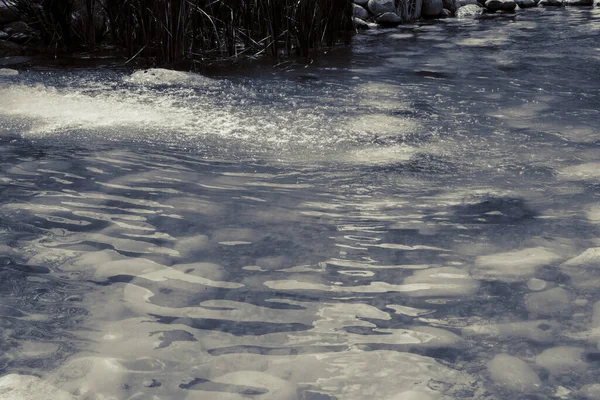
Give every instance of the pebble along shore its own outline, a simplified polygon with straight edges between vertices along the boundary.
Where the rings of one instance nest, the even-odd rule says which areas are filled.
[[[594,0],[465,0],[405,0],[398,3],[394,0],[354,0],[352,5],[354,26],[358,30],[376,27],[393,27],[402,23],[422,18],[430,19],[454,17],[463,18],[480,18],[485,19],[506,16],[514,13],[519,10],[534,7],[594,6]]]

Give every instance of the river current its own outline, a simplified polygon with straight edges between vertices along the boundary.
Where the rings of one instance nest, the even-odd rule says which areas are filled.
[[[600,376],[600,128],[600,13],[597,8],[527,9],[510,18],[474,21],[452,19],[371,31],[354,37],[351,46],[334,50],[311,63],[196,74],[163,70],[133,71],[109,68],[63,70],[37,67],[0,80],[0,374],[33,374],[79,399],[267,399],[271,400],[454,399],[598,399]]]

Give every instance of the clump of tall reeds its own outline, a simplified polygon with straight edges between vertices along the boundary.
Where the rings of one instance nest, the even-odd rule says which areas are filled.
[[[104,44],[115,45],[125,49],[130,57],[138,56],[152,58],[156,64],[176,63],[185,59],[228,58],[266,54],[276,57],[285,54],[307,55],[311,50],[335,45],[341,33],[352,28],[350,0],[12,0],[11,5],[40,32],[44,42],[66,49]]]

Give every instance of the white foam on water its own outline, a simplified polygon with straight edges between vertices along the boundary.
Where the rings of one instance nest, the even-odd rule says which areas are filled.
[[[162,130],[174,129],[178,131],[193,132],[200,135],[208,133],[219,133],[226,134],[239,125],[233,116],[215,109],[208,112],[200,106],[195,109],[180,106],[181,99],[176,96],[162,96],[147,92],[138,93],[126,90],[105,90],[94,95],[74,88],[58,88],[39,85],[32,86],[20,85],[14,85],[0,88],[0,96],[3,100],[0,104],[0,115],[22,118],[30,124],[30,130],[23,133],[34,136],[52,136],[69,131],[99,131],[112,133],[124,138],[139,131],[157,134]]]
[[[579,164],[562,168],[558,170],[558,179],[568,181],[596,182],[600,181],[600,163],[596,162],[587,163]]]
[[[363,149],[364,141],[383,135],[402,138],[424,129],[415,119],[391,116],[381,112],[353,118],[343,114],[332,115],[328,107],[314,107],[306,103],[304,98],[263,89],[255,81],[244,85],[233,85],[230,81],[207,78],[197,74],[157,69],[145,71],[137,71],[130,75],[62,81],[54,86],[50,83],[29,84],[27,79],[40,82],[46,82],[32,73],[21,74],[26,77],[18,82],[10,81],[0,87],[0,116],[5,121],[0,129],[18,132],[24,136],[34,138],[59,138],[63,140],[116,141],[139,141],[196,148],[220,149],[227,152],[239,152],[242,157],[257,153],[270,158],[281,156],[281,151],[288,151],[287,158],[297,158],[304,161],[323,160],[370,165],[404,160],[414,151],[408,146]],[[347,147],[358,142],[362,149],[346,151]],[[105,172],[103,168],[90,167],[89,171],[101,174]],[[279,183],[263,182],[255,185],[284,185]],[[302,184],[295,184],[296,189],[307,187]],[[126,165],[116,160],[107,161]]]

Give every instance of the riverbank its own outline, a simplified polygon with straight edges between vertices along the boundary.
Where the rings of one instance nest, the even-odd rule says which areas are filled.
[[[436,19],[452,17],[465,18],[481,18],[486,19],[513,13],[527,8],[538,7],[554,7],[577,6],[590,7],[594,6],[594,0],[403,0],[399,1],[389,0],[353,0],[353,22],[357,30],[379,27],[392,27],[397,26],[404,22],[414,21],[422,18],[427,19]],[[600,5],[599,0],[596,5]]]
[[[225,0],[207,3],[201,0],[135,0],[124,2],[101,0],[86,2],[75,0],[48,1],[32,0],[0,0],[0,57],[45,53],[56,58],[75,53],[101,51],[110,49],[125,56],[127,60],[146,59],[147,64],[177,68],[179,63],[264,57],[276,58],[293,55],[308,56],[315,50],[331,47],[345,40],[345,32],[352,31],[351,4],[346,0],[317,1],[309,0],[271,2],[267,1]]]
[[[336,43],[347,42],[352,33],[368,29],[397,27],[402,24],[447,18],[465,18],[486,19],[514,17],[528,7],[548,7],[555,8],[567,6],[593,7],[595,0],[407,0],[403,1],[387,0],[354,0],[349,13],[346,6],[339,8],[339,18],[334,18],[340,29],[325,41],[301,44],[298,35],[315,36],[309,32],[301,33],[298,25],[296,38],[287,38],[281,43],[266,43],[252,39],[251,44],[239,42],[233,44],[234,50],[214,49],[200,53],[179,49],[177,54],[163,54],[165,49],[148,39],[143,43],[134,44],[114,41],[118,33],[115,27],[110,35],[87,41],[80,37],[78,46],[65,47],[64,38],[58,34],[59,39],[49,42],[45,38],[48,34],[39,19],[16,8],[17,1],[10,3],[0,0],[0,66],[39,65],[57,67],[125,66],[139,68],[157,66],[185,70],[197,70],[208,65],[233,65],[241,61],[263,59],[268,55],[272,58],[288,58],[298,55],[305,57],[333,47]],[[241,40],[242,30],[233,36],[232,40]],[[81,28],[73,27],[75,36],[81,36]],[[345,24],[344,19],[351,12],[351,24]],[[180,47],[189,46],[186,37],[180,36],[184,43]],[[112,26],[106,25],[101,28],[109,32]],[[324,35],[321,28],[315,27],[316,31]],[[30,0],[21,0],[24,4]]]

